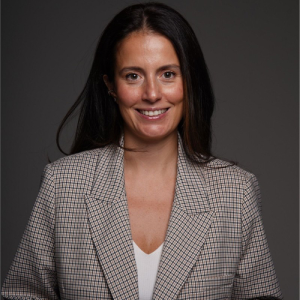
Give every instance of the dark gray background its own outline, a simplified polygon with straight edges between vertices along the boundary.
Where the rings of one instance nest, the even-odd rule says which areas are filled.
[[[218,156],[236,161],[244,168],[256,174],[260,182],[263,199],[263,217],[271,251],[280,283],[286,299],[298,299],[298,245],[299,239],[298,228],[298,87],[298,1],[265,0],[173,1],[161,1],[171,5],[185,16],[195,30],[203,50],[210,72],[217,100],[217,105],[214,117],[214,151]],[[98,38],[104,27],[116,12],[135,1],[58,0],[52,1],[30,0],[3,0],[2,5],[2,174],[2,283],[12,260],[28,219],[38,191],[41,173],[47,162],[47,154],[53,161],[61,156],[55,147],[55,132],[61,120],[82,89],[90,67]],[[64,132],[63,143],[67,149],[71,142],[73,123]]]

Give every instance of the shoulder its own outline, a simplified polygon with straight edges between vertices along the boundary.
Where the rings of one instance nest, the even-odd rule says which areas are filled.
[[[104,160],[113,155],[113,150],[114,146],[110,145],[105,147],[81,152],[63,157],[49,164],[49,165],[54,171],[61,170],[59,171],[73,170],[71,169],[77,170],[79,169],[83,171],[87,169],[90,170],[94,166],[99,163],[99,160]]]
[[[242,168],[235,164],[219,159],[214,159],[206,165],[203,169],[206,176],[207,177],[217,181],[218,182],[236,182],[242,184],[244,184],[249,181],[256,180],[256,178],[254,174]]]
[[[78,170],[84,171],[91,168],[96,162],[101,154],[101,150],[99,149],[96,149],[92,150],[86,151],[63,157],[49,164],[48,167],[53,170],[54,173],[62,173],[80,171]]]
[[[73,182],[81,182],[81,184],[92,182],[96,171],[98,167],[103,168],[106,163],[115,155],[116,147],[111,145],[105,147],[81,152],[61,158],[47,165],[44,172],[46,175],[50,173],[54,180],[63,184]]]
[[[232,198],[244,198],[245,194],[250,190],[259,190],[258,183],[256,176],[252,173],[234,164],[219,159],[215,159],[206,165],[203,169],[204,176],[208,189],[212,194],[217,195],[228,196]]]
[[[42,178],[42,182],[50,182],[56,194],[64,198],[67,194],[69,198],[76,197],[80,194],[88,194],[92,189],[98,177],[100,176],[104,178],[113,164],[114,167],[114,162],[119,152],[119,148],[113,145],[109,145],[104,147],[86,151],[63,157],[47,165],[44,170]]]

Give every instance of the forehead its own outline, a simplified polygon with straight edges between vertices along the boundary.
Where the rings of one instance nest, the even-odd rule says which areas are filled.
[[[178,58],[174,48],[172,44],[166,37],[156,33],[151,33],[142,31],[132,33],[120,42],[116,50],[116,68],[122,68],[126,65],[138,66],[143,67],[150,66],[155,67],[161,64],[179,64]]]

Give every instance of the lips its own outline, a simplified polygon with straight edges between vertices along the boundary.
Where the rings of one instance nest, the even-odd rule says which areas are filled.
[[[152,111],[146,110],[137,110],[142,114],[148,116],[157,116],[162,114],[166,112],[169,109],[161,109],[159,110],[150,110]]]

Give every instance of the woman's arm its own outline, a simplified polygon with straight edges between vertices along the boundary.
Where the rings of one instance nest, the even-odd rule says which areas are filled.
[[[283,299],[276,275],[264,230],[261,214],[260,193],[258,182],[254,175],[251,175],[245,184],[244,193],[244,198],[242,208],[242,234],[243,238],[242,243],[242,251],[240,261],[235,279],[234,281],[232,299]]]
[[[54,200],[55,198],[55,186],[51,167],[49,164],[45,169],[42,178],[40,190],[32,212],[27,226],[18,249],[3,286],[2,291],[2,296],[8,299],[51,299],[55,300],[60,298],[56,273],[55,263],[54,240],[55,208]]]

